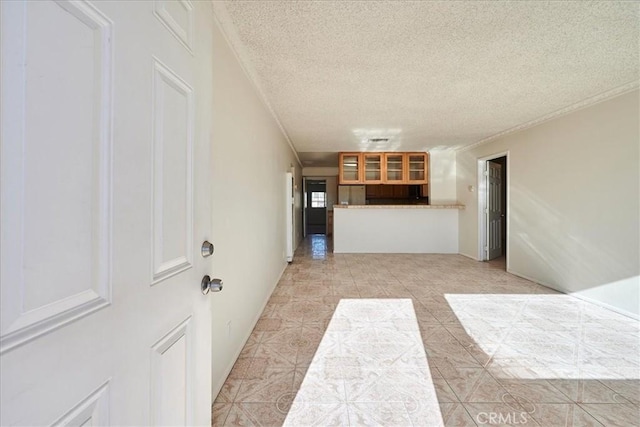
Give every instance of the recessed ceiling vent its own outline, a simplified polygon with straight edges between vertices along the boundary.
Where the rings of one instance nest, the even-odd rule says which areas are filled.
[[[371,143],[385,143],[389,141],[389,138],[370,138],[369,141]]]

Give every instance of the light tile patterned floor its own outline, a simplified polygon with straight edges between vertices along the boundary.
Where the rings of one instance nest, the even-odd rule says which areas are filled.
[[[291,427],[313,425],[349,424],[366,425],[411,425],[416,422],[433,425],[443,425],[435,390],[411,299],[341,299],[327,328],[283,425]]]
[[[431,255],[331,254],[323,236],[310,236],[296,252],[296,257],[283,276],[213,406],[211,423],[215,426],[347,425],[418,426],[446,425],[451,426],[640,426],[640,329],[639,322],[506,273],[503,260],[482,264],[457,255]],[[390,333],[363,320],[360,328],[345,332],[357,308],[344,311],[340,301],[370,301],[374,306],[386,298],[389,305],[410,300],[417,320],[396,321],[397,330],[411,329],[416,321],[426,358],[410,358],[414,376],[407,376],[407,370],[387,369],[383,377],[377,374],[386,359],[379,353]],[[360,370],[349,369],[353,364],[344,358],[344,342],[363,359]],[[425,406],[434,399],[433,389],[438,405]],[[377,341],[379,347],[370,346],[372,340]]]

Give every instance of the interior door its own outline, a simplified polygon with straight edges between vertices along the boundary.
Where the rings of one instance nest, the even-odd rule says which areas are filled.
[[[503,217],[502,194],[502,165],[488,160],[487,165],[488,176],[487,174],[487,228],[487,260],[494,259],[502,255],[502,223]]]
[[[211,392],[211,296],[201,294],[201,277],[212,272],[212,257],[201,256],[202,240],[211,240],[209,150],[211,91],[211,4],[206,2],[166,1],[91,2],[58,0],[0,2],[1,36],[1,232],[0,425],[210,425]]]

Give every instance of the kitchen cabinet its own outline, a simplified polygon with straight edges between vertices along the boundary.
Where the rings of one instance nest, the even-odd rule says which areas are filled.
[[[408,199],[409,197],[409,187],[406,185],[395,185],[391,187],[393,192],[393,198],[396,199]]]
[[[378,152],[345,152],[339,154],[339,184],[343,185],[364,184],[416,184],[428,184],[428,164],[429,158],[428,153]]]
[[[366,199],[375,199],[380,198],[380,189],[381,185],[366,185]]]
[[[362,153],[340,153],[339,158],[339,184],[361,184],[363,176],[362,171]]]
[[[428,184],[423,184],[421,189],[421,193],[422,197],[429,197],[429,188]]]
[[[406,176],[405,172],[406,170],[405,157],[404,153],[384,153],[385,178],[384,182],[388,184],[402,184],[406,181]]]
[[[390,199],[394,198],[394,187],[396,186],[388,185],[382,185],[380,191],[380,197],[383,199]]]
[[[383,153],[363,153],[362,156],[363,169],[364,175],[363,180],[365,184],[379,184],[383,182]]]
[[[409,190],[407,185],[366,185],[366,198],[371,200],[376,199],[405,199],[409,197]]]
[[[407,179],[407,184],[423,184],[428,182],[428,154],[424,153],[405,153],[407,169],[408,174]]]

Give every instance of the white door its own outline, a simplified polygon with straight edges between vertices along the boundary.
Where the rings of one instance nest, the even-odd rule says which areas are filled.
[[[211,97],[211,4],[207,2],[161,1],[96,2],[43,0],[0,2],[1,33],[1,222],[0,425],[210,425],[211,383],[210,295],[204,297],[199,286],[203,276],[212,273],[213,257],[202,258],[200,249],[203,239],[211,240],[209,152]]]
[[[286,220],[286,258],[288,262],[292,262],[294,253],[294,216],[295,212],[294,199],[294,172],[286,172],[285,198],[286,202],[285,204]]]
[[[488,190],[487,195],[487,223],[488,227],[487,232],[487,260],[494,259],[502,255],[502,223],[503,217],[502,194],[502,165],[489,161],[487,163],[488,174],[487,179],[487,186]]]

